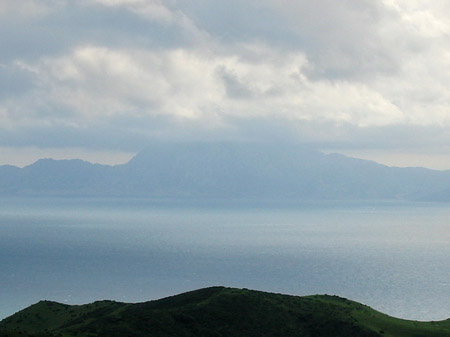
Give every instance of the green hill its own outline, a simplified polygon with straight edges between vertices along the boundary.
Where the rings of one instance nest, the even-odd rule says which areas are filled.
[[[101,301],[85,305],[71,306],[48,301],[41,301],[3,320],[0,324],[0,337],[37,336],[79,336],[132,337],[146,336],[163,337],[194,336],[198,337],[207,336],[254,336],[262,337],[266,336],[355,337],[373,337],[377,336],[396,337],[450,337],[450,320],[435,322],[422,322],[402,320],[390,317],[361,304],[336,296],[320,295],[301,297],[268,293],[257,291],[219,287],[213,287],[198,290],[154,301],[135,304],[129,304],[110,301]]]

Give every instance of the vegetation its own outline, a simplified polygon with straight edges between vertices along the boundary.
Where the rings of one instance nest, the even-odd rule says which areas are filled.
[[[111,301],[101,301],[79,306],[71,306],[48,301],[41,301],[3,320],[0,324],[0,337],[32,336],[37,337],[83,337],[106,336],[110,337],[145,336],[163,337],[214,336],[262,336],[359,337],[374,337],[378,336],[395,337],[450,337],[450,320],[435,322],[422,322],[402,320],[387,316],[361,304],[336,296],[320,295],[300,297],[268,293],[243,289],[212,287],[154,301],[135,304],[128,304]]]

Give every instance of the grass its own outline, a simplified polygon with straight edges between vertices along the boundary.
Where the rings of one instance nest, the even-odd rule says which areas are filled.
[[[110,301],[104,301],[78,306],[70,306],[44,300],[0,322],[0,337],[34,336],[65,337],[128,336],[181,337],[259,336],[360,337],[450,337],[450,320],[435,322],[422,322],[403,320],[388,316],[359,303],[335,296],[319,295],[300,297],[233,288],[211,287],[145,303],[129,304]]]

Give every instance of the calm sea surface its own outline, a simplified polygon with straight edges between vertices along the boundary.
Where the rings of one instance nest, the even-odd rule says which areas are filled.
[[[376,309],[397,317],[422,320],[437,320],[450,318],[450,205],[398,203],[344,204],[301,204],[282,207],[268,203],[260,207],[250,204],[228,204],[212,203],[202,206],[168,202],[106,200],[52,200],[10,199],[0,201],[0,319],[42,299],[47,299],[72,304],[79,304],[101,299],[112,299],[129,302],[146,301],[206,286],[220,285],[299,295],[318,294],[335,294],[365,303]]]

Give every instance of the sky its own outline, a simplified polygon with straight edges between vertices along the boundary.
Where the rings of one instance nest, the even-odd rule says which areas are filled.
[[[227,0],[0,0],[0,164],[27,165],[40,158],[78,158],[111,165],[125,162],[148,144],[153,142],[220,141],[272,142],[305,144],[326,152],[338,152],[397,166],[420,166],[450,170],[450,2],[442,0],[313,0]]]

